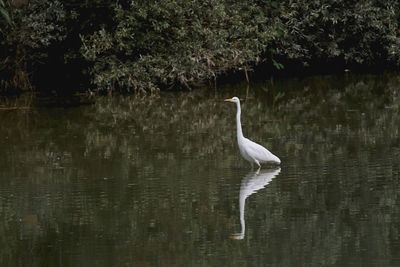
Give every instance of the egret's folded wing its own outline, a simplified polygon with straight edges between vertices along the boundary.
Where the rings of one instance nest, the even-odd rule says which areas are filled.
[[[250,155],[251,152],[251,156],[261,162],[277,161],[277,157],[274,155],[268,150],[262,146],[252,141],[247,139],[246,146]]]

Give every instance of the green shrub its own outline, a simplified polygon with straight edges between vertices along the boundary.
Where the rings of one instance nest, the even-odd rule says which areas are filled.
[[[186,87],[210,79],[227,70],[243,68],[249,64],[259,61],[259,57],[266,47],[272,37],[265,15],[252,0],[242,4],[227,0],[215,1],[210,0],[200,1],[172,0],[174,1],[132,1],[128,7],[116,6],[116,27],[110,30],[102,29],[90,36],[85,37],[82,51],[87,59],[94,62],[93,72],[95,85],[101,89],[125,88],[133,91],[159,88],[177,84]]]
[[[3,0],[0,0],[0,15],[3,21],[0,22],[0,25],[4,25],[4,24],[9,25],[11,24],[11,20],[7,9],[5,4]],[[0,31],[3,27],[3,26],[0,28]]]
[[[392,0],[387,1],[369,0],[364,1],[326,0],[246,0],[241,2],[230,0],[190,0],[136,1],[122,0],[117,2],[104,0],[82,1],[72,0],[67,2],[30,0],[27,5],[18,8],[10,6],[4,1],[0,0],[0,63],[0,92],[8,88],[31,89],[33,84],[40,90],[44,90],[43,82],[53,79],[57,82],[46,86],[52,88],[63,85],[66,92],[72,92],[78,88],[89,86],[86,82],[90,80],[95,90],[141,92],[175,87],[190,88],[216,78],[225,73],[252,70],[260,61],[282,70],[284,64],[301,63],[327,69],[330,63],[335,62],[344,66],[397,66],[400,59],[399,19],[400,9],[399,2]]]
[[[324,61],[333,59],[342,60],[347,63],[373,64],[377,61],[393,61],[398,62],[400,57],[399,18],[399,3],[395,1],[385,1],[369,0],[363,1],[311,0],[298,0],[296,1],[282,1],[279,6],[277,27],[281,30],[282,34],[276,43],[276,52],[282,57],[310,62],[317,60]]]
[[[48,49],[55,43],[64,40],[66,35],[67,30],[64,25],[66,18],[66,13],[60,1],[49,1],[31,0],[29,5],[23,8],[14,8],[11,13],[13,25],[6,30],[2,45],[4,53],[2,56],[4,59],[0,73],[2,74],[0,80],[1,90],[20,89],[31,89],[30,74],[41,62],[45,61],[48,56]]]

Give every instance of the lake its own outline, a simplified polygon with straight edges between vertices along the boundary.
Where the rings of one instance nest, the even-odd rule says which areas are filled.
[[[57,108],[46,105],[39,99],[21,98],[4,102],[3,106],[32,106],[30,109],[0,110],[0,266],[297,266],[400,266],[400,142],[399,138],[400,76],[394,74],[368,75],[349,74],[274,80],[249,86],[242,84],[183,92],[170,92],[150,97],[99,97],[93,105]],[[242,98],[242,123],[245,136],[267,147],[283,161],[280,167],[264,166],[258,173],[239,155],[235,133],[235,105],[222,100],[234,96]]]

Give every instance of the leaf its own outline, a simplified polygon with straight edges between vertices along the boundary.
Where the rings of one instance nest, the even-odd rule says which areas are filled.
[[[272,62],[275,68],[279,70],[280,70],[284,69],[284,65],[278,62],[273,59],[272,58]]]
[[[7,22],[9,24],[11,24],[11,20],[9,15],[8,13],[4,8],[0,8],[0,12],[2,16]]]

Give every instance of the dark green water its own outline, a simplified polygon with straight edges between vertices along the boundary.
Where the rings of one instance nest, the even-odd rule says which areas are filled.
[[[216,90],[201,90],[185,93],[167,93],[158,98],[137,99],[125,98],[100,99],[92,106],[69,108],[47,108],[40,105],[28,110],[0,111],[0,266],[400,266],[400,146],[399,137],[400,77],[393,75],[374,76],[328,76],[261,84],[254,87],[238,86]],[[241,158],[236,146],[234,105],[221,100],[234,95],[245,98],[242,106],[242,121],[245,135],[267,147],[283,160],[280,169],[263,168],[258,174],[250,171],[250,165]]]

